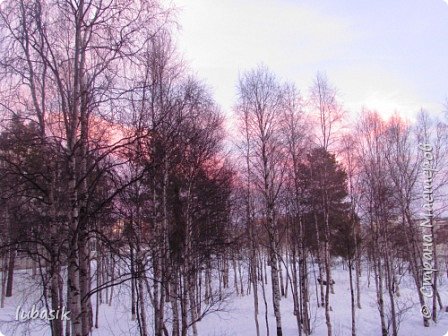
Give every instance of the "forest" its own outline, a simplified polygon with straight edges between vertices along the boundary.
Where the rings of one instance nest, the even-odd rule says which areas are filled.
[[[317,72],[303,89],[275,74],[266,64],[256,64],[239,74],[232,111],[225,111],[216,103],[212,89],[183,58],[172,34],[177,28],[175,8],[154,0],[4,0],[0,4],[0,335],[41,335],[64,336],[112,335],[168,336],[213,335],[200,324],[212,315],[224,315],[233,301],[246,297],[251,313],[239,317],[238,324],[250,326],[250,332],[236,331],[234,335],[341,335],[333,315],[339,310],[347,311],[346,335],[398,336],[412,314],[411,328],[423,327],[431,335],[439,335],[447,325],[448,277],[448,188],[448,111],[436,116],[422,109],[415,120],[396,114],[390,117],[366,108],[355,115],[347,112],[337,89],[324,72]],[[133,327],[125,331],[105,332],[102,311],[121,306],[118,318],[127,318]],[[14,313],[33,309],[70,312],[70,318],[16,319]],[[375,333],[356,316],[367,310],[375,323]],[[335,292],[345,292],[347,307],[335,300]]]

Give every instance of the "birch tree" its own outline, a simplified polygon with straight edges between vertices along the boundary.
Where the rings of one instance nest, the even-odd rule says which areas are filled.
[[[276,209],[283,178],[284,170],[282,162],[283,158],[283,142],[280,124],[282,105],[282,88],[273,74],[264,65],[242,75],[238,85],[238,102],[236,108],[237,114],[242,115],[244,122],[242,128],[243,133],[247,132],[249,141],[249,151],[248,155],[253,176],[253,186],[261,196],[263,201],[263,220],[268,238],[269,264],[271,268],[271,276],[273,299],[273,307],[276,323],[277,336],[282,336],[282,325],[280,307],[279,259],[278,254],[279,249],[278,220]]]
[[[305,159],[305,154],[310,145],[310,126],[304,112],[304,101],[294,86],[290,85],[286,87],[284,95],[284,123],[286,131],[286,143],[288,156],[287,173],[287,180],[288,197],[291,201],[288,210],[289,215],[291,219],[289,226],[291,240],[289,243],[291,246],[292,278],[293,278],[291,289],[293,293],[294,311],[298,323],[299,334],[309,335],[311,331],[310,321],[308,263],[308,256],[309,252],[305,240],[303,199],[305,196],[305,191],[301,179],[303,166],[302,163]],[[299,273],[296,266],[297,260],[299,264]]]
[[[336,88],[332,87],[325,75],[318,73],[311,89],[310,98],[310,106],[317,122],[316,139],[317,145],[327,151],[334,145],[338,135],[338,129],[343,116],[343,111],[341,106],[337,99],[337,93]],[[323,259],[325,268],[325,272],[327,280],[327,285],[324,297],[322,281],[320,285],[321,301],[325,308],[325,312],[328,335],[332,336],[332,328],[330,316],[330,287],[333,294],[334,292],[333,285],[330,285],[331,273],[330,247],[329,240],[330,230],[328,220],[328,213],[323,218],[325,225],[322,238],[319,233],[317,219],[315,224],[317,234],[316,238],[318,247],[317,254],[317,259],[319,267],[320,278],[323,279],[322,264],[322,254],[320,248],[321,238],[323,241]]]
[[[0,13],[2,35],[2,73],[10,82],[9,88],[25,93],[16,99],[14,107],[24,104],[29,107],[29,116],[39,125],[41,137],[45,138],[50,134],[61,139],[60,144],[66,158],[67,170],[67,194],[69,198],[69,205],[66,210],[68,237],[68,307],[71,312],[71,335],[89,335],[92,326],[90,296],[89,244],[88,179],[89,172],[100,162],[88,160],[89,153],[94,149],[91,139],[93,118],[100,115],[111,120],[113,108],[112,100],[120,96],[122,89],[128,85],[124,68],[162,23],[166,22],[167,14],[155,2],[123,1],[82,1],[77,2],[67,1],[3,1]],[[50,129],[51,121],[57,125]]]
[[[397,233],[394,229],[397,221],[397,213],[395,203],[392,198],[394,192],[388,171],[386,169],[386,160],[385,160],[387,144],[385,140],[386,134],[386,125],[376,112],[365,112],[358,124],[358,140],[360,138],[359,157],[362,167],[362,176],[359,181],[361,193],[362,213],[364,217],[368,221],[370,250],[373,266],[377,296],[377,302],[380,316],[382,335],[387,336],[390,323],[393,335],[397,335],[398,331],[395,292],[396,287],[395,276],[395,265],[396,255],[391,247]],[[384,293],[388,294],[389,301],[388,307],[385,301]],[[391,313],[387,317],[387,306]]]

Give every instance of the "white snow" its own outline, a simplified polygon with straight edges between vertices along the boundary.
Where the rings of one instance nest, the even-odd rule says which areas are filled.
[[[243,296],[233,293],[230,298],[223,306],[223,310],[206,316],[203,320],[198,323],[198,335],[203,336],[225,336],[256,335],[255,329],[253,307],[253,294]],[[39,294],[38,279],[32,280],[30,274],[23,270],[17,272],[15,279],[14,297],[6,298],[5,307],[0,310],[0,336],[28,335],[37,336],[51,335],[49,328],[46,321],[33,320],[25,323],[18,323],[15,319],[15,313],[18,305],[25,307],[35,303],[35,299]],[[407,274],[401,278],[400,296],[397,300],[397,307],[410,308],[400,316],[400,322],[399,335],[414,336],[448,336],[448,313],[440,310],[438,323],[434,323],[428,328],[423,327],[420,309],[412,279]],[[115,289],[115,295],[111,306],[104,304],[100,305],[99,318],[99,329],[94,329],[93,336],[115,336],[138,335],[137,322],[131,320],[129,305],[130,291],[128,285],[121,285]],[[339,265],[333,271],[335,295],[331,295],[332,317],[334,336],[351,335],[351,314],[348,270]],[[375,283],[372,277],[368,283],[367,270],[364,269],[362,275],[362,309],[356,311],[357,336],[381,335],[378,309],[376,303]],[[284,336],[298,335],[296,320],[293,314],[293,303],[291,293],[286,298],[282,298],[281,309]],[[313,335],[320,336],[327,335],[324,313],[324,308],[317,308],[315,291],[313,278],[311,278],[311,307]],[[270,335],[275,336],[275,320],[272,310],[272,301],[270,284],[265,285],[268,310],[268,318]],[[261,286],[259,286],[259,304],[260,312],[258,317],[261,335],[266,335],[265,312]],[[440,292],[444,305],[448,304],[448,290],[447,276],[441,276]],[[149,318],[150,335],[152,330],[151,311],[148,297],[147,311]],[[232,273],[229,282],[229,291],[234,291]],[[247,291],[247,278],[245,278],[245,291]],[[95,296],[92,301],[95,313]],[[386,304],[389,298],[385,295]]]

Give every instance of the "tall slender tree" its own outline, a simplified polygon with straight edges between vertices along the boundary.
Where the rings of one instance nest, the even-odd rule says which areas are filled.
[[[277,205],[284,174],[284,166],[282,162],[284,157],[282,132],[280,126],[280,122],[282,107],[282,88],[273,74],[265,66],[260,66],[254,70],[248,72],[241,76],[238,87],[238,102],[236,108],[236,113],[243,116],[243,132],[248,134],[249,147],[248,156],[252,170],[252,184],[263,200],[263,220],[268,238],[269,263],[271,268],[271,275],[273,299],[273,308],[276,321],[277,336],[282,336],[282,327],[280,307],[279,258],[279,241],[278,226]]]

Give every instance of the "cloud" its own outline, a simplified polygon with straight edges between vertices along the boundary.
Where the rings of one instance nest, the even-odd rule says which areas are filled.
[[[403,79],[396,74],[377,66],[363,62],[359,62],[348,65],[330,73],[330,79],[335,83],[339,90],[346,109],[350,112],[355,114],[365,108],[378,111],[382,116],[386,118],[392,115],[396,112],[405,117],[412,119],[417,115],[421,108],[434,112],[438,111],[441,108],[433,102],[428,102],[415,85]]]
[[[441,42],[446,34],[445,19],[440,11],[425,5],[425,17],[420,6],[397,2],[390,11],[376,4],[369,7],[354,1],[339,6],[307,1],[299,2],[292,0],[228,0],[224,1],[196,0],[173,0],[180,10],[178,17],[182,29],[177,35],[179,48],[194,71],[212,87],[216,100],[225,112],[230,112],[236,99],[236,84],[240,73],[250,69],[263,62],[282,79],[295,82],[302,93],[306,94],[317,71],[325,71],[332,83],[341,90],[346,107],[354,113],[363,107],[377,109],[382,113],[390,115],[396,111],[414,116],[422,106],[431,111],[441,110],[437,102],[445,96],[446,80],[446,60],[447,47]],[[383,20],[381,14],[389,14]]]
[[[313,69],[312,73],[318,70],[317,64],[343,56],[353,41],[358,38],[358,34],[346,19],[325,13],[317,8],[291,1],[253,0],[242,1],[238,0],[219,1],[201,0],[192,1],[184,0],[177,0],[176,4],[180,9],[179,17],[182,28],[177,38],[180,48],[193,69],[213,87],[218,102],[228,111],[234,99],[234,89],[239,73],[252,68],[258,64],[264,63],[281,76],[294,80],[297,75],[298,64],[305,69]]]
[[[235,0],[223,1],[198,0],[194,2],[182,0],[175,2],[183,9],[180,16],[183,29],[180,40],[181,48],[193,62],[210,67],[245,67],[264,62],[270,65],[300,61],[301,64],[332,58],[345,45],[349,44],[355,36],[354,30],[343,20],[320,12],[316,9],[292,2],[283,1],[274,5],[272,1],[264,0],[252,0],[243,2]]]

